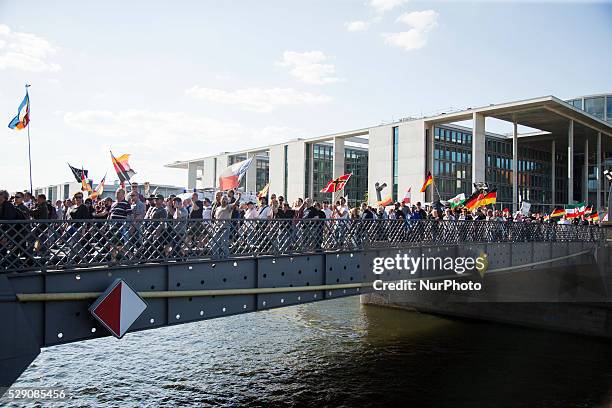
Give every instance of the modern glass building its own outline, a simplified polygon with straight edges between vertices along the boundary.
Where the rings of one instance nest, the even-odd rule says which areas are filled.
[[[172,163],[167,167],[188,169],[188,188],[216,187],[218,176],[228,165],[256,154],[257,160],[253,169],[249,169],[243,187],[248,191],[257,191],[269,182],[271,192],[284,195],[290,203],[300,197],[310,197],[317,201],[332,201],[341,195],[347,195],[352,207],[365,200],[376,205],[376,184],[388,186],[381,193],[382,198],[392,194],[393,201],[400,201],[407,190],[412,190],[412,201],[430,202],[438,199],[447,200],[460,193],[471,194],[475,182],[486,181],[490,188],[497,188],[499,205],[518,210],[521,202],[527,201],[537,208],[587,201],[600,208],[605,204],[607,184],[602,175],[605,168],[612,168],[612,95],[592,95],[566,101],[550,96],[484,106],[430,117],[411,118],[361,129],[306,139],[297,139],[270,146]],[[338,194],[319,193],[321,189],[332,179],[346,173],[354,174],[344,191]],[[485,118],[492,118],[511,124],[514,131],[509,134],[487,133]],[[434,185],[423,193],[419,191],[428,172],[434,176]],[[520,133],[521,126],[532,129],[525,133]],[[459,126],[470,120],[472,127]]]
[[[582,96],[567,101],[570,105],[583,110],[599,119],[612,123],[612,94],[600,94],[596,95]]]

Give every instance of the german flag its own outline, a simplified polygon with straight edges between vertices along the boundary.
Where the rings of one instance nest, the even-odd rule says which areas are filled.
[[[496,188],[490,191],[486,194],[484,196],[478,205],[483,206],[496,203]]]
[[[599,221],[599,216],[597,211],[595,211],[586,217],[587,220],[595,222]]]
[[[567,213],[566,212],[564,208],[557,208],[550,214],[550,218],[554,218],[563,216]]]
[[[257,196],[258,198],[267,197],[268,195],[268,194],[270,183],[267,183],[264,187],[260,192],[258,192]]]
[[[481,201],[484,197],[484,195],[479,191],[475,191],[471,196],[467,198],[463,204],[468,210],[472,211],[477,207],[479,206]]]
[[[125,181],[129,181],[132,176],[136,174],[136,173],[130,166],[128,161],[130,156],[129,154],[124,154],[116,158],[111,151],[111,160],[121,184],[125,184]]]
[[[433,177],[431,174],[431,172],[428,172],[427,176],[423,185],[420,191],[422,193],[426,191],[427,187],[433,183]]]

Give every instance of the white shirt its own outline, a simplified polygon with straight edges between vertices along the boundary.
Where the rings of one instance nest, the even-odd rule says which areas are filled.
[[[333,211],[331,209],[327,208],[326,208],[322,210],[325,214],[325,218],[327,219],[331,219],[332,217]]]
[[[247,219],[257,219],[258,217],[258,212],[256,208],[255,207],[251,207],[253,208],[250,208],[245,211],[245,215],[244,218]]]
[[[338,214],[337,218],[344,219],[348,219],[349,213],[348,209],[346,206],[342,206],[342,205],[338,207]]]
[[[205,206],[203,207],[202,218],[208,220],[212,219],[212,207],[210,206]]]
[[[258,210],[258,218],[261,219],[266,219],[271,218],[271,212],[272,210],[270,206],[264,206]]]

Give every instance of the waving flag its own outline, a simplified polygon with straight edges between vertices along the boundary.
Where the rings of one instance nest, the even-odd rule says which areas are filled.
[[[131,177],[135,175],[136,173],[130,166],[128,161],[131,154],[123,154],[116,159],[112,152],[110,152],[113,165],[120,181],[122,185],[127,181],[129,181]]]
[[[332,193],[340,191],[344,188],[346,184],[352,175],[352,173],[348,173],[350,174],[345,174],[337,178],[330,181],[320,192],[325,193]]]
[[[484,195],[484,196],[478,205],[483,206],[496,203],[497,194],[496,192],[496,188],[495,188],[490,191]]]
[[[81,182],[82,186],[81,190],[83,191],[87,191],[89,194],[90,195],[92,194],[92,190],[91,186],[86,178],[83,170],[81,170],[81,177],[82,175]]]
[[[72,166],[68,163],[68,165],[71,171],[77,182],[81,182],[83,178],[87,178],[88,176],[88,170],[80,169],[76,168]]]
[[[551,214],[550,213],[550,218],[554,218],[559,217],[566,215],[566,213],[565,209],[561,208],[555,208]]]
[[[246,160],[238,162],[228,167],[220,174],[219,179],[219,188],[222,190],[229,190],[238,187],[242,178],[246,173],[254,158],[252,157]]]
[[[402,201],[402,203],[409,204],[411,203],[411,186],[405,193],[404,197]]]
[[[269,189],[270,183],[267,183],[264,187],[257,195],[258,198],[267,197]]]
[[[454,208],[459,206],[463,204],[466,200],[465,194],[463,193],[461,193],[456,196],[450,199],[449,201],[451,208]]]
[[[576,204],[569,205],[565,208],[566,214],[566,218],[570,219],[577,218],[579,218],[582,214],[583,216],[586,207],[585,203],[580,203]]]
[[[92,192],[94,193],[90,193],[89,197],[93,199],[97,198],[101,196],[104,190],[104,187],[106,175],[105,175],[98,185],[96,187],[95,191]]]
[[[393,200],[391,194],[389,195],[380,201],[379,201],[375,204],[379,207],[385,207],[392,204],[393,202]]]
[[[484,195],[477,190],[470,197],[466,199],[463,205],[469,210],[472,211],[479,206],[481,201],[484,197]]]
[[[433,177],[431,173],[432,172],[428,172],[427,176],[423,185],[420,191],[422,193],[426,191],[427,187],[433,183]]]
[[[12,129],[16,129],[20,130],[25,128],[29,122],[30,105],[29,96],[27,90],[27,85],[26,88],[26,94],[18,109],[17,116],[9,123],[8,127]]]

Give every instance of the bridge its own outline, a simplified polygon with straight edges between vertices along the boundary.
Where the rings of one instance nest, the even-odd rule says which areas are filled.
[[[390,281],[436,279],[484,279],[480,273],[452,274],[438,267],[418,272],[388,271],[378,277],[372,273],[375,258],[401,255],[451,257],[488,255],[488,275],[518,270],[532,270],[559,265],[592,264],[598,250],[605,246],[605,231],[597,227],[568,225],[479,221],[385,220],[145,220],[136,222],[108,220],[69,221],[0,221],[0,311],[3,327],[0,337],[0,386],[10,386],[45,347],[106,336],[110,333],[88,312],[92,303],[117,279],[123,280],[146,301],[147,307],[128,331],[146,330],[172,325],[371,292],[374,278]]]

